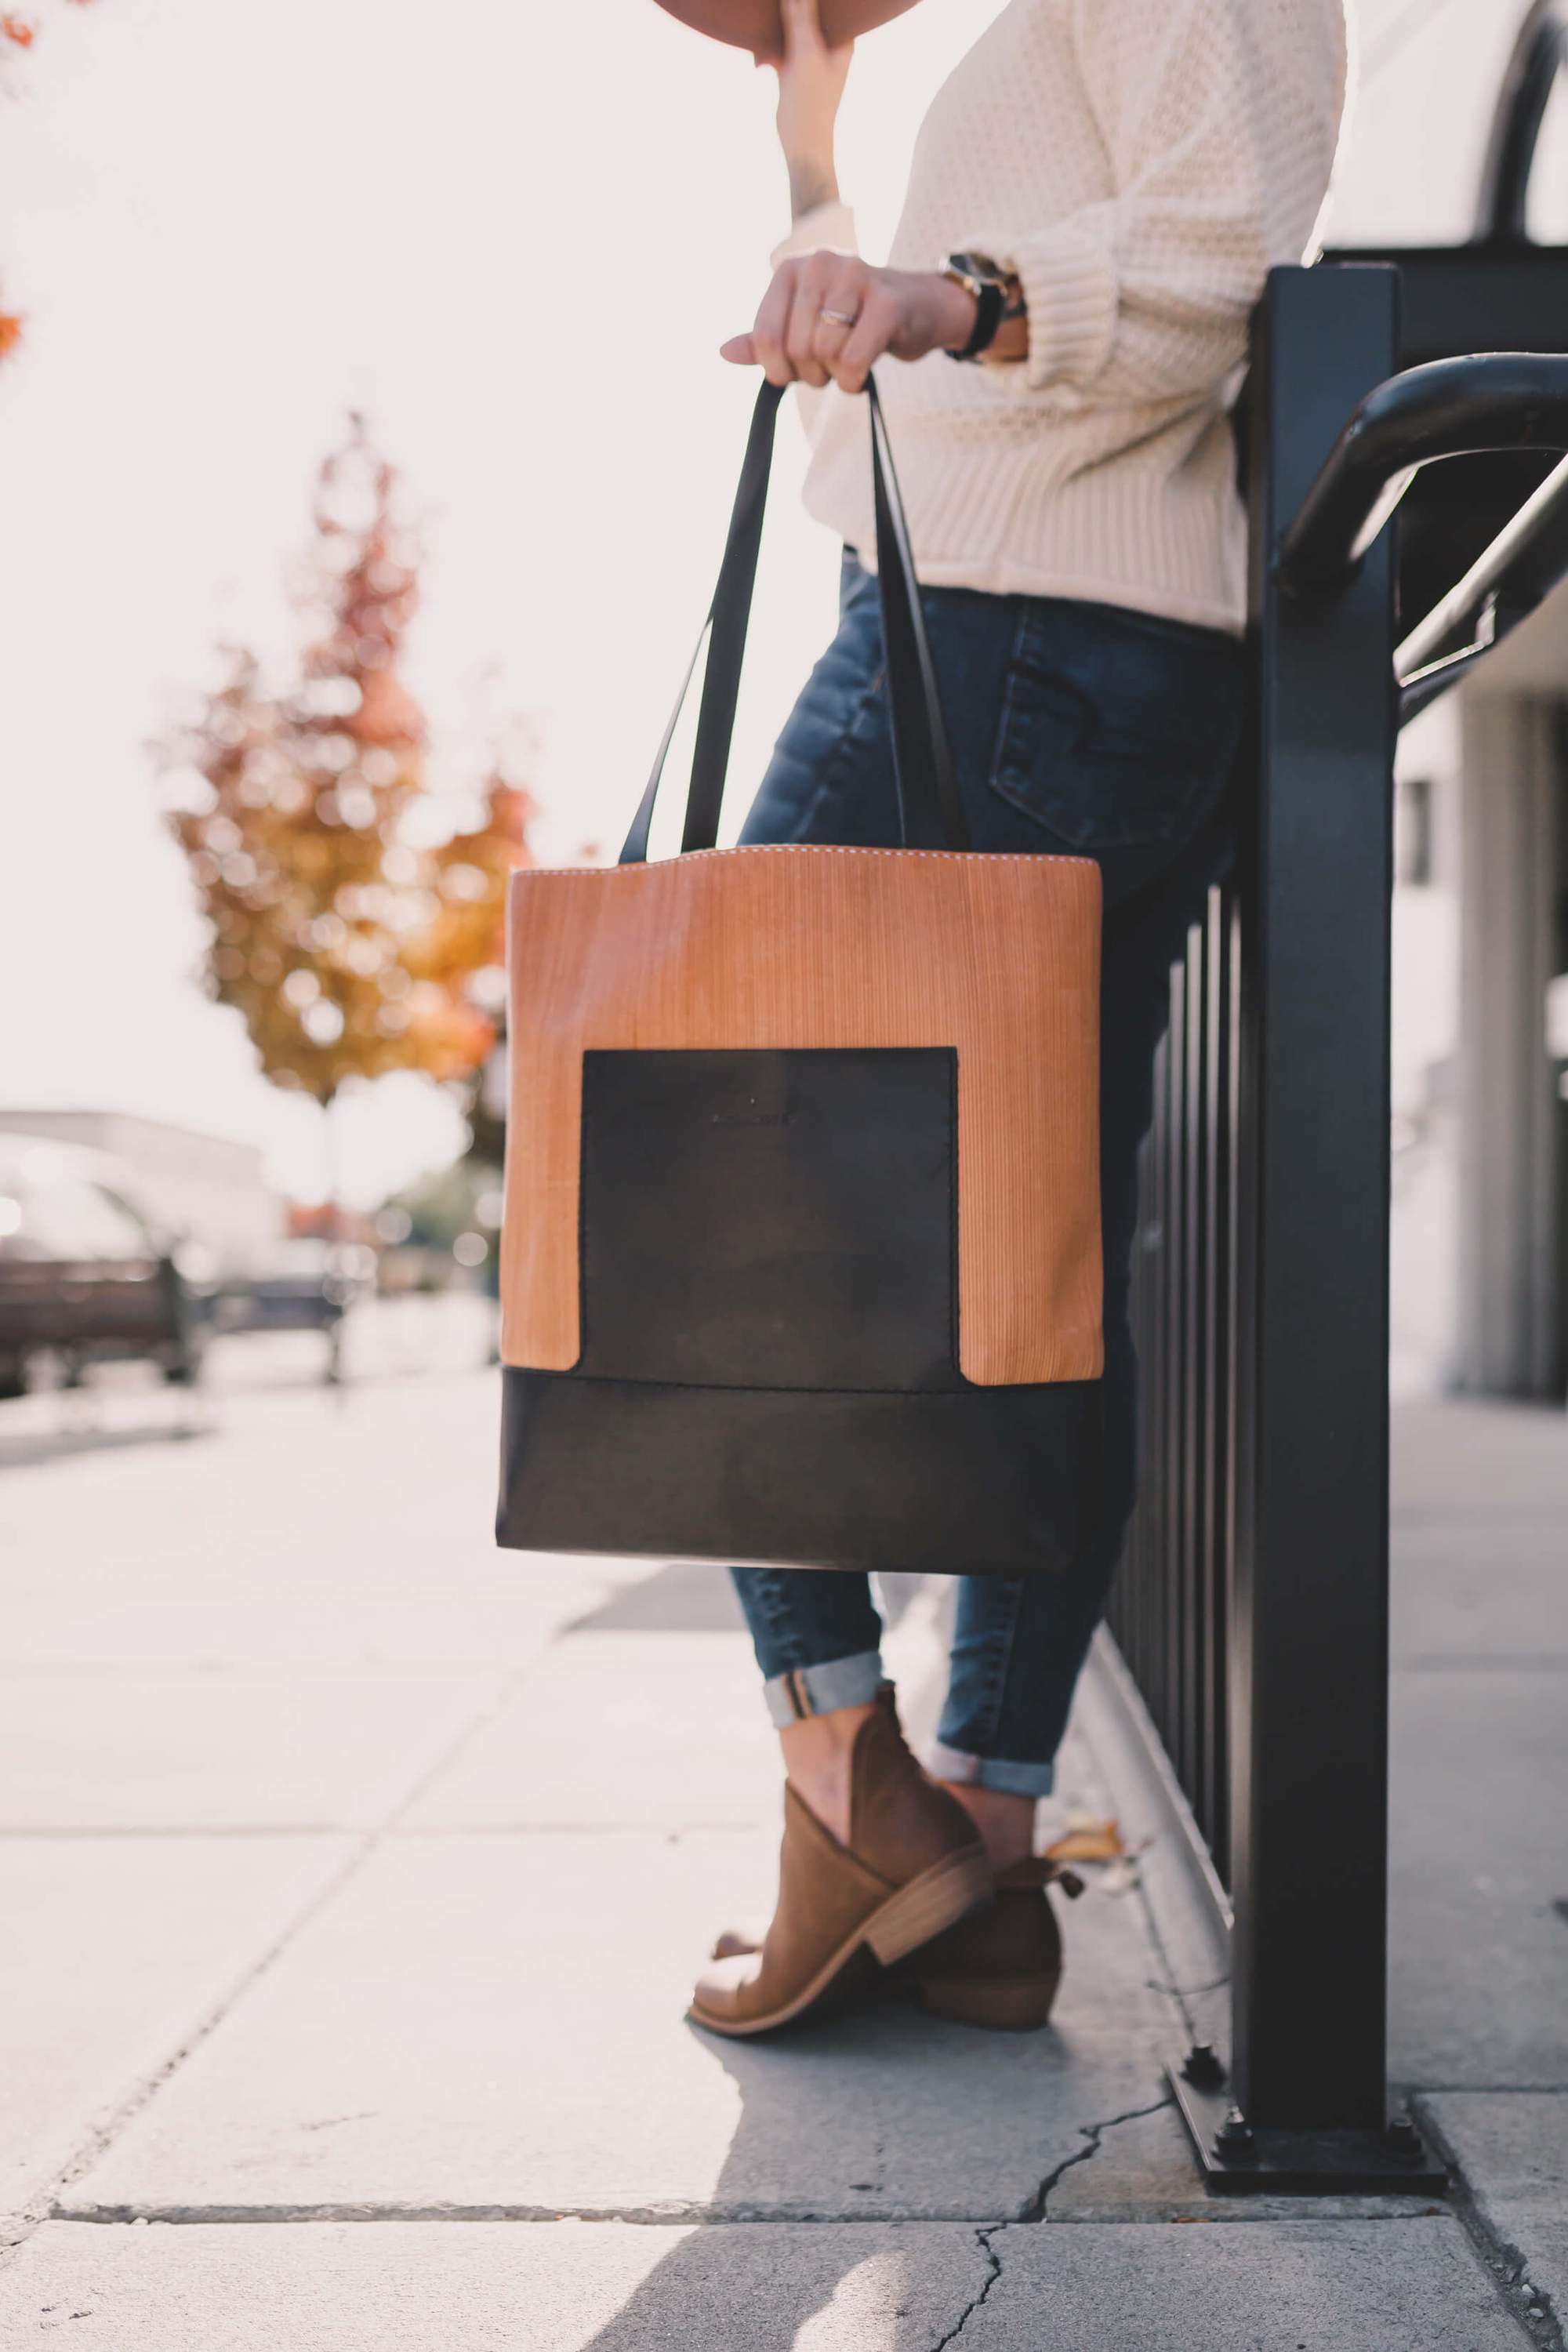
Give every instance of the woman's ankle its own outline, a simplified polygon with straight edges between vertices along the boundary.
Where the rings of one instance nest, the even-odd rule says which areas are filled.
[[[994,1867],[999,1872],[1032,1854],[1037,1802],[1034,1798],[991,1789],[977,1783],[942,1780],[940,1784],[965,1808],[982,1837]]]
[[[854,1743],[863,1724],[876,1713],[876,1701],[827,1710],[783,1727],[779,1734],[787,1779],[814,1815],[843,1846],[848,1844]]]

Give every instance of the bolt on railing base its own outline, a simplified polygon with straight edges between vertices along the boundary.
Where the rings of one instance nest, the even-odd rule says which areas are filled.
[[[1448,2174],[1409,2116],[1396,2116],[1384,2131],[1341,2129],[1295,2131],[1250,2126],[1235,2105],[1223,2063],[1206,2047],[1190,2052],[1165,2071],[1210,2193],[1279,2195],[1443,2195]]]

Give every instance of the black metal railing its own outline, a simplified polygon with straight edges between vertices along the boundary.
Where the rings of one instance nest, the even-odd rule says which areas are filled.
[[[1257,326],[1248,435],[1256,707],[1244,840],[1233,881],[1213,895],[1176,967],[1143,1163],[1132,1303],[1140,1357],[1140,1495],[1110,1625],[1206,1852],[1233,1963],[1230,2048],[1172,2069],[1178,2097],[1215,2186],[1409,2187],[1436,2177],[1412,2126],[1385,2127],[1389,1073],[1393,759],[1400,723],[1466,673],[1568,572],[1568,466],[1553,470],[1471,560],[1474,534],[1454,533],[1460,580],[1401,641],[1391,516],[1421,469],[1500,449],[1540,457],[1568,449],[1568,357],[1552,352],[1467,353],[1403,369],[1396,268],[1386,266],[1276,271]]]
[[[1560,356],[1532,352],[1500,352],[1434,362],[1405,370],[1373,389],[1354,408],[1280,539],[1275,560],[1281,581],[1291,593],[1331,590],[1342,585],[1404,499],[1420,468],[1436,462],[1508,452],[1568,449],[1568,373]]]
[[[1139,1507],[1111,1601],[1110,1627],[1173,1764],[1222,1886],[1229,1878],[1229,1766],[1226,1697],[1229,1574],[1234,1541],[1234,1470],[1230,1371],[1234,1344],[1237,1097],[1239,1045],[1239,912],[1231,891],[1210,892],[1205,920],[1189,934],[1185,961],[1173,967],[1170,1026],[1156,1056],[1152,1123],[1141,1157],[1139,1230],[1132,1271],[1131,1315],[1142,1379],[1139,1432]]]

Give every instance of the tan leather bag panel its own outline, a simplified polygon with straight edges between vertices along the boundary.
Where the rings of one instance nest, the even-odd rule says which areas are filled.
[[[510,1099],[501,1265],[502,1356],[508,1365],[568,1370],[579,1359],[579,1187],[582,1055],[586,1049],[951,1047],[958,1052],[959,1367],[969,1381],[987,1386],[1098,1378],[1102,1365],[1098,1139],[1100,875],[1090,860],[800,846],[714,851],[633,866],[517,872],[510,887]]]

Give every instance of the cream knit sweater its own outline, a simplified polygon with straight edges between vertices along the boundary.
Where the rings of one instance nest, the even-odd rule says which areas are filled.
[[[1328,189],[1346,85],[1343,0],[1010,0],[939,91],[920,131],[891,265],[937,268],[951,250],[977,249],[1019,274],[1029,310],[1029,356],[1015,365],[960,365],[940,352],[910,365],[885,360],[878,368],[921,578],[931,583],[1094,599],[1235,631],[1245,607],[1245,535],[1225,405],[1267,269],[1306,254]],[[837,391],[803,392],[813,451],[805,496],[810,511],[870,559],[873,537],[865,409]],[[852,214],[834,204],[803,216],[777,255],[856,245]]]

